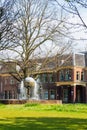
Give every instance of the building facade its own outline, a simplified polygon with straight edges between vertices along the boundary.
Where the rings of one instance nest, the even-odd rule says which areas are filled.
[[[47,69],[46,68],[41,70],[40,72],[36,72],[35,74],[37,74],[39,78],[41,83],[40,88],[40,97],[41,99],[50,100],[62,100],[63,103],[87,103],[87,53],[80,53],[76,54],[73,54],[69,56],[65,55],[62,56],[57,58],[54,64],[51,63]],[[0,79],[0,99],[19,99],[20,90],[19,86],[19,82],[7,73],[6,72],[5,70],[3,73],[4,68],[1,67]],[[29,95],[29,91],[28,89],[28,93]]]

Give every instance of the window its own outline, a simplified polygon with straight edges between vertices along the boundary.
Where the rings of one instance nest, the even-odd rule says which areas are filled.
[[[14,84],[14,79],[12,78],[11,77],[10,82],[11,85]]]
[[[44,94],[44,99],[48,99],[48,91],[45,91]]]
[[[61,65],[64,64],[65,60],[61,60]]]
[[[68,76],[69,72],[67,70],[65,73],[65,80],[68,80],[69,77]]]
[[[47,74],[43,74],[43,82],[48,82],[48,79]]]
[[[8,91],[8,98],[11,99],[12,99],[12,91],[10,91],[12,90]]]
[[[71,70],[65,70],[65,79],[66,81],[69,80],[67,81],[71,80]]]
[[[50,99],[55,99],[55,90],[51,90],[50,93]]]
[[[42,75],[38,75],[37,81],[38,80],[40,82],[42,82]]]
[[[8,91],[5,90],[4,93],[4,94],[5,97],[3,98],[8,99]]]
[[[68,89],[63,89],[63,102],[68,102]]]
[[[53,82],[54,81],[53,74],[49,74],[49,82]]]
[[[80,80],[80,72],[78,70],[76,73],[76,80]]]
[[[62,69],[59,73],[59,80],[62,81],[64,80],[64,71]]]
[[[15,99],[15,91],[13,89],[12,94],[12,98]]]
[[[6,86],[8,82],[8,78],[6,76],[5,80],[5,84]]]
[[[60,70],[59,75],[59,81],[71,81],[72,79],[72,70],[70,69],[63,69],[65,70]]]
[[[81,79],[83,82],[84,78],[84,72],[81,72]]]
[[[3,90],[3,82],[1,80],[0,87],[0,92],[4,91]]]

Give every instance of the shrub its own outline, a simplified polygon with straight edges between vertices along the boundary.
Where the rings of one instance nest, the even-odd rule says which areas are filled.
[[[28,107],[32,107],[40,105],[40,103],[34,102],[29,102],[31,103],[27,103],[23,106]]]

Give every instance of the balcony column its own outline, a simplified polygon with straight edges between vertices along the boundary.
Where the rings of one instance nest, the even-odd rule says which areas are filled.
[[[76,85],[74,85],[71,89],[71,102],[74,103],[76,102]]]

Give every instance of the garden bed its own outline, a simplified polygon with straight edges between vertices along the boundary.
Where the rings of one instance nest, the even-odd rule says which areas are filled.
[[[51,104],[62,104],[62,100],[25,100],[11,99],[7,100],[9,99],[2,99],[1,101],[0,99],[0,103],[7,104],[22,104],[35,102],[36,103]]]

